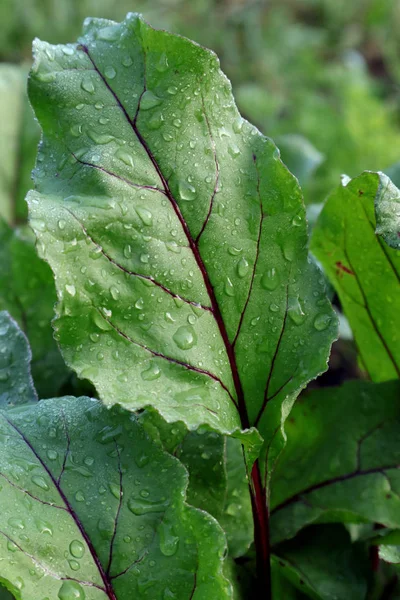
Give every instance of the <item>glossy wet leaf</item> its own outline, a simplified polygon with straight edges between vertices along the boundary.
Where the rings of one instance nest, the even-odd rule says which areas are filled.
[[[0,177],[0,217],[11,223],[26,219],[27,209],[24,197],[31,186],[31,171],[34,165],[39,137],[39,128],[33,117],[28,101],[26,91],[26,85],[27,67],[1,63],[0,68],[0,120],[2,124],[2,143]]]
[[[187,475],[181,463],[155,446],[131,413],[118,409],[108,410],[97,401],[86,398],[65,397],[0,413],[1,436],[4,441],[0,458],[2,481],[0,504],[2,519],[0,535],[0,577],[8,581],[22,600],[45,597],[63,600],[140,599],[168,598],[187,599],[230,598],[229,586],[221,573],[225,543],[223,533],[213,518],[184,503]]]
[[[0,407],[4,408],[37,401],[37,395],[33,385],[30,366],[31,358],[31,353],[27,339],[16,323],[6,311],[0,311]]]
[[[0,310],[7,310],[17,322],[28,338],[32,351],[32,373],[36,388],[41,398],[58,394],[61,387],[71,373],[66,367],[53,336],[51,321],[54,315],[54,305],[56,301],[56,294],[53,276],[47,264],[37,256],[31,231],[22,230],[12,231],[5,223],[0,221]]]
[[[159,441],[163,448],[178,458],[189,472],[189,482],[187,492],[187,500],[191,505],[206,511],[217,519],[224,531],[227,538],[229,555],[233,557],[243,556],[253,541],[253,522],[249,490],[242,447],[239,440],[230,437],[226,438],[204,427],[200,428],[196,431],[189,431],[180,423],[170,425],[153,412],[146,412],[141,415],[140,420],[153,440]]]
[[[372,380],[382,381],[398,378],[400,374],[400,252],[388,246],[380,236],[376,235],[375,202],[382,215],[382,207],[393,201],[392,186],[385,175],[366,172],[360,176],[345,182],[329,197],[314,228],[311,244],[312,251],[321,263],[338,294],[344,311],[352,329],[359,354],[363,364]]]
[[[213,53],[181,37],[152,29],[139,16],[130,14],[122,24],[88,19],[80,43],[63,46],[35,43],[35,59],[28,92],[44,132],[35,175],[36,191],[29,195],[31,223],[37,234],[40,252],[54,270],[60,303],[55,327],[66,361],[81,376],[92,380],[106,405],[118,402],[132,411],[152,404],[168,422],[182,420],[190,429],[205,423],[225,434],[255,424],[268,444],[274,436],[279,447],[283,442],[281,427],[295,397],[307,382],[326,368],[327,355],[336,331],[336,320],[325,295],[323,278],[308,258],[305,213],[298,185],[283,165],[274,144],[238,115],[230,87]]]
[[[308,597],[317,600],[365,600],[367,591],[367,575],[370,568],[368,561],[368,556],[361,548],[351,543],[350,537],[344,528],[332,525],[327,525],[316,527],[310,527],[292,541],[282,544],[277,551],[279,557],[274,557],[274,561],[277,571]]]
[[[400,406],[396,400],[400,397],[400,381],[377,384],[355,381],[336,388],[325,388],[311,392],[297,402],[286,425],[288,441],[272,478],[271,521],[271,535],[273,543],[292,537],[301,529],[309,524],[323,522],[376,522],[391,528],[400,527],[400,448],[399,444]]]

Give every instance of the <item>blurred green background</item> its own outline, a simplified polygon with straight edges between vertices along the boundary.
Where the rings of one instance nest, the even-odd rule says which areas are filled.
[[[311,222],[326,197],[339,183],[341,174],[355,176],[365,169],[386,171],[396,184],[400,185],[400,0],[1,0],[0,5],[0,118],[1,136],[0,187],[0,217],[13,226],[23,224],[26,219],[25,194],[31,186],[30,173],[33,167],[40,134],[26,98],[26,80],[31,60],[31,44],[35,36],[53,43],[74,42],[79,35],[84,18],[88,16],[121,20],[128,11],[141,12],[151,24],[189,37],[214,50],[220,58],[222,67],[230,79],[240,112],[279,145],[283,159],[302,184]],[[50,269],[36,258],[30,232],[22,226],[12,230],[3,222],[0,231],[0,298],[0,309],[8,309],[23,326],[33,347],[35,383],[42,397],[66,393],[87,393],[63,364],[52,336],[51,324],[55,292]],[[339,384],[341,380],[360,374],[354,346],[349,340],[351,333],[342,321],[341,339],[333,347],[329,371],[319,382]],[[11,598],[0,586],[0,600]]]
[[[185,35],[215,50],[221,59],[222,67],[232,81],[235,96],[242,114],[278,143],[284,160],[302,182],[306,204],[322,202],[331,189],[337,185],[341,174],[355,176],[363,170],[389,170],[396,182],[396,169],[391,166],[400,159],[400,113],[399,108],[400,76],[400,1],[393,0],[119,0],[3,0],[0,9],[1,30],[0,35],[0,104],[3,144],[6,149],[0,173],[0,212],[11,222],[22,221],[25,215],[24,195],[30,184],[29,175],[34,159],[38,133],[23,99],[26,73],[30,60],[32,38],[39,37],[54,43],[75,41],[79,34],[85,16],[101,16],[120,21],[128,11],[142,12],[151,24]]]

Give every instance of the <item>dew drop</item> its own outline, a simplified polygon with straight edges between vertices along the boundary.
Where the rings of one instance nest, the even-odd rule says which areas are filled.
[[[168,64],[168,59],[165,53],[162,53],[159,60],[156,64],[156,70],[162,73],[168,70],[169,65]]]
[[[298,297],[294,298],[291,298],[289,302],[288,314],[293,323],[297,325],[301,325],[304,321],[306,317]]]
[[[142,207],[138,207],[137,206],[136,211],[138,215],[142,221],[146,226],[151,226],[152,224],[153,216],[151,212],[147,209]]]
[[[114,300],[118,300],[119,298],[120,293],[119,289],[115,286],[111,286],[110,289],[110,293],[112,297]]]
[[[113,66],[107,66],[104,71],[105,75],[108,79],[114,79],[116,75],[116,71]]]
[[[249,268],[249,264],[247,260],[243,257],[239,260],[239,261],[237,265],[237,272],[240,278],[241,278],[245,277],[247,273]]]
[[[195,331],[192,326],[188,325],[188,326],[180,326],[173,336],[173,340],[180,349],[185,350],[189,349],[196,345],[197,341],[197,336]]]
[[[159,542],[160,549],[162,553],[166,556],[173,556],[177,551],[179,543],[179,538],[176,536],[172,526],[169,523],[162,521],[158,528]]]
[[[24,523],[21,519],[15,518],[10,518],[8,521],[9,526],[15,529],[19,529],[23,530],[25,528],[25,524]]]
[[[128,501],[128,509],[134,514],[138,516],[150,513],[164,512],[168,505],[168,501],[158,501],[154,502],[141,498],[131,497]]]
[[[161,374],[161,372],[159,368],[156,364],[151,364],[147,369],[141,372],[141,376],[143,380],[148,381],[152,381],[159,378]]]
[[[34,475],[31,479],[32,482],[38,487],[46,491],[50,490],[49,486],[44,478],[41,476]]]
[[[73,298],[76,294],[76,289],[74,285],[66,285],[65,288],[69,295],[71,295]]]
[[[70,568],[74,571],[78,571],[80,569],[80,565],[76,560],[72,560],[72,559],[68,561]]]
[[[226,295],[232,297],[235,295],[235,292],[233,284],[229,277],[227,277],[225,282],[224,289]]]
[[[234,158],[237,158],[240,154],[241,152],[239,148],[236,144],[232,143],[228,146],[228,151],[230,155]]]
[[[128,67],[132,65],[133,63],[132,58],[128,55],[122,59],[122,64],[124,67]]]
[[[103,145],[107,144],[113,140],[114,140],[114,136],[107,134],[105,134],[99,133],[93,130],[88,130],[87,133],[88,137],[97,144],[99,145]]]
[[[196,190],[194,186],[189,183],[185,181],[180,181],[179,186],[179,193],[182,200],[187,201],[191,201],[195,199],[196,195]]]
[[[64,581],[58,593],[59,600],[85,600],[85,593],[81,585],[74,581]]]
[[[85,548],[83,544],[79,541],[77,540],[73,540],[70,544],[69,549],[72,556],[79,559],[82,558],[85,552]]]
[[[105,516],[98,520],[97,528],[99,532],[101,537],[106,540],[107,540],[111,539],[114,531],[114,520],[110,517]]]
[[[112,41],[116,41],[120,37],[119,26],[115,25],[111,25],[111,26],[104,27],[99,30],[96,35],[96,38],[99,40],[111,42]]]
[[[329,325],[331,321],[331,317],[330,315],[325,313],[326,314],[320,314],[315,317],[314,322],[314,326],[317,331],[322,331],[326,329]]]
[[[155,95],[152,91],[148,90],[146,90],[143,95],[141,99],[140,106],[141,109],[146,111],[147,110],[151,109],[157,106],[161,103],[161,99]]]
[[[275,268],[271,268],[265,272],[261,279],[261,286],[265,289],[269,291],[272,291],[276,289],[279,283],[279,275],[276,269]]]
[[[109,488],[111,493],[115,498],[119,500],[120,498],[120,486],[115,483],[111,482],[110,484],[109,482]]]
[[[94,85],[90,78],[84,78],[81,83],[81,86],[83,90],[91,94],[93,94],[95,90]]]
[[[115,154],[116,158],[120,160],[125,164],[128,166],[133,167],[134,165],[133,157],[127,152],[124,149],[119,148]]]

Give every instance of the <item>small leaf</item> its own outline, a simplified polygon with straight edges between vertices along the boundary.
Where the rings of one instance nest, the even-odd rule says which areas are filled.
[[[150,28],[139,16],[130,14],[121,24],[89,19],[79,44],[53,47],[43,42],[35,42],[35,58],[28,91],[44,134],[35,175],[36,191],[29,194],[31,224],[37,234],[39,250],[54,270],[59,297],[55,328],[66,361],[82,377],[92,380],[107,406],[119,402],[130,411],[153,405],[168,422],[181,420],[191,430],[204,423],[225,434],[256,425],[268,447],[274,439],[275,450],[268,454],[273,461],[284,442],[283,423],[298,392],[313,378],[326,369],[326,360],[338,325],[324,291],[323,278],[308,257],[305,212],[298,184],[283,165],[274,144],[241,118],[234,103],[229,82],[221,72],[216,55],[186,39]]]
[[[400,398],[400,381],[377,384],[355,381],[346,384],[339,388],[326,388],[309,393],[297,402],[287,423],[287,445],[273,475],[271,507],[271,535],[273,544],[293,537],[299,530],[309,524],[317,522],[377,522],[392,528],[400,526],[400,449],[398,441],[398,433],[400,425],[400,405],[392,400]]]
[[[7,581],[22,600],[37,598],[96,600],[106,599],[119,600],[161,598],[230,598],[229,586],[222,574],[222,559],[225,547],[223,532],[210,516],[185,504],[184,497],[187,479],[184,469],[177,460],[157,448],[130,413],[115,409],[109,411],[91,398],[44,400],[37,404],[0,413],[1,436],[7,442],[2,446],[1,461],[2,489],[0,495],[1,528],[0,535],[0,577]]]
[[[5,223],[0,221],[0,310],[7,310],[17,322],[28,338],[32,349],[32,375],[40,397],[48,397],[58,394],[62,385],[71,374],[65,365],[53,336],[51,321],[54,315],[54,305],[57,299],[53,277],[48,265],[37,256],[31,231],[25,230],[11,230]]]
[[[14,406],[37,401],[37,395],[33,385],[30,367],[31,357],[31,352],[26,338],[16,323],[7,312],[1,310],[0,315],[0,407]]]
[[[338,294],[346,316],[353,331],[356,344],[363,364],[372,380],[377,382],[398,378],[400,373],[400,252],[389,247],[375,232],[376,225],[374,212],[375,206],[382,226],[383,208],[393,204],[393,187],[385,176],[374,173],[366,172],[340,186],[328,199],[313,231],[311,246],[312,251],[321,263]]]

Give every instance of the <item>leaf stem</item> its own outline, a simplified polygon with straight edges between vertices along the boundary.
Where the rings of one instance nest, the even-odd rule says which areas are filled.
[[[262,479],[258,459],[253,466],[251,476],[251,496],[254,526],[254,537],[256,553],[257,581],[257,587],[261,597],[267,600],[272,600],[271,577],[270,551],[269,512],[267,502],[266,491],[262,484]]]

